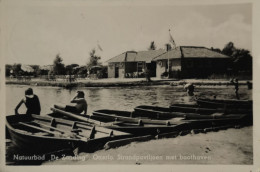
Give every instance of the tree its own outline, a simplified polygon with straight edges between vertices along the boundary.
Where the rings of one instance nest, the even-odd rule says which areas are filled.
[[[87,68],[90,69],[91,67],[100,65],[102,64],[98,61],[102,58],[101,57],[96,55],[96,50],[94,49],[93,48],[89,54],[90,56],[89,62],[87,64]]]
[[[86,75],[88,71],[87,67],[85,66],[82,67],[81,66],[77,72],[78,75],[82,75],[86,76]]]
[[[17,76],[21,74],[22,73],[21,64],[17,64],[15,63],[12,67],[13,72],[15,76]]]
[[[6,76],[10,76],[12,68],[12,65],[6,64],[5,67],[5,72],[6,70],[5,74]]]
[[[232,56],[233,53],[236,49],[233,42],[230,42],[226,44],[222,51],[222,53],[228,56]]]
[[[67,65],[65,68],[66,72],[66,74],[70,74],[75,75],[77,71],[76,72],[75,67],[78,67],[80,65],[76,64],[69,64],[71,65]]]
[[[231,57],[232,57],[232,67],[235,72],[244,71],[252,72],[252,57],[249,50],[242,49],[238,49],[235,47],[233,42],[230,42],[226,44],[222,51],[222,53]]]
[[[147,49],[150,50],[156,50],[156,47],[154,42],[153,40],[150,44],[149,48]]]
[[[33,74],[36,78],[38,75],[41,75],[41,71],[39,65],[30,65],[34,70]]]
[[[65,65],[62,63],[63,59],[59,56],[61,55],[57,54],[54,60],[53,67],[53,71],[55,75],[61,75],[65,73]]]
[[[219,48],[215,48],[211,47],[211,50],[216,52],[221,53],[221,50]]]
[[[236,49],[233,53],[232,55],[233,67],[236,71],[252,71],[252,57],[250,53],[250,51],[243,49]]]

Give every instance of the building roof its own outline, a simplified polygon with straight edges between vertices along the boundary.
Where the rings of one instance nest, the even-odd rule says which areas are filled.
[[[184,46],[181,46],[169,51],[161,55],[152,60],[158,61],[156,60],[162,60],[170,58],[170,59],[181,58],[181,57],[186,58],[230,58],[230,57],[225,55],[218,52],[216,52],[204,47]]]
[[[141,51],[137,53],[137,57],[136,57],[135,61],[140,61],[151,62],[153,59],[166,52],[166,50],[162,49],[158,49],[160,50],[153,50],[145,51]]]
[[[107,61],[108,63],[115,62],[139,62],[137,61],[151,62],[153,59],[162,54],[165,53],[165,50],[161,49],[157,50],[141,51],[136,52],[134,51],[128,51],[123,53],[119,55],[114,57]]]
[[[218,52],[216,52],[204,47],[195,47],[181,46],[182,53],[183,57],[190,58],[230,58],[229,56],[222,54]]]
[[[42,70],[47,70],[48,71],[53,69],[53,65],[46,65],[42,66],[39,66],[39,69]]]
[[[154,61],[168,59],[168,58],[172,59],[176,58],[180,58],[182,57],[180,49],[180,47],[176,47],[176,49],[173,49],[160,55],[154,59],[153,59]]]
[[[21,69],[26,72],[34,72],[34,70],[31,66],[27,65],[21,65]]]

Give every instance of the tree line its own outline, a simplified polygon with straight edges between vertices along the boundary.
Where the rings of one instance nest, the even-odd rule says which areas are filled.
[[[11,75],[15,76],[32,75],[36,77],[42,75],[80,75],[84,77],[88,74],[90,74],[97,73],[101,75],[101,77],[105,77],[106,73],[106,67],[104,67],[100,61],[101,57],[96,54],[96,50],[94,49],[93,48],[89,54],[89,60],[86,64],[86,65],[81,66],[78,64],[74,64],[64,65],[62,57],[58,54],[57,54],[50,68],[48,69],[41,68],[39,65],[29,65],[33,70],[33,72],[26,71],[22,70],[22,66],[20,63],[16,63],[12,65],[8,64],[6,64],[6,76],[11,76]]]

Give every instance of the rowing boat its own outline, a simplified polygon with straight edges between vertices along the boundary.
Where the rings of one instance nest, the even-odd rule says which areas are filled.
[[[134,116],[143,116],[158,119],[166,119],[178,117],[182,117],[186,119],[207,119],[226,118],[230,118],[240,116],[240,114],[246,114],[251,115],[250,111],[245,110],[241,111],[237,111],[236,113],[230,113],[234,111],[228,111],[229,113],[226,111],[222,109],[211,109],[201,108],[195,105],[188,105],[184,104],[184,108],[183,106],[176,105],[172,106],[169,108],[164,107],[152,106],[144,105],[135,107],[135,110],[133,114],[139,114]],[[182,112],[177,112],[180,111]]]
[[[93,112],[93,116],[95,117],[99,117],[103,118],[104,121],[112,122],[113,121],[119,121],[123,122],[132,123],[135,125],[139,124],[140,126],[140,123],[152,126],[153,125],[160,125],[177,126],[171,131],[179,131],[197,129],[202,129],[207,127],[228,125],[233,124],[243,123],[244,124],[248,123],[249,120],[250,122],[250,116],[245,114],[230,114],[226,115],[222,113],[217,113],[210,115],[191,114],[183,113],[184,116],[180,117],[176,117],[171,119],[165,120],[160,120],[151,118],[143,117],[138,117],[137,113],[134,116],[132,112],[125,111],[109,110],[105,109],[103,110],[98,110]],[[167,115],[171,115],[171,113],[164,113]],[[162,117],[165,114],[161,114]],[[176,114],[172,114],[173,116]],[[131,115],[133,116],[128,116]]]
[[[172,104],[170,107],[171,111],[174,112],[194,113],[205,114],[219,113],[232,114],[250,114],[252,113],[252,109],[238,108],[210,108],[202,107],[196,104],[189,105],[185,104]]]
[[[102,114],[100,111],[95,111],[96,116],[94,114],[90,116],[88,115],[81,116],[83,115],[81,115],[68,112],[59,109],[53,108],[50,109],[54,112],[52,114],[48,114],[48,115],[57,117],[60,116],[60,118],[65,118],[76,121],[81,121],[90,123],[107,128],[112,130],[116,130],[129,133],[136,135],[156,135],[159,133],[165,133],[175,131],[181,131],[188,128],[189,124],[189,122],[184,121],[180,121],[154,120],[142,118],[136,118],[126,117],[127,112],[125,112],[124,116],[119,116],[116,118],[112,118],[104,116],[106,114]],[[99,115],[96,114],[99,113]]]
[[[216,114],[208,115],[190,114],[190,117],[187,113],[186,116],[172,118],[167,120],[163,120],[153,119],[137,115],[131,112],[126,111],[106,110],[102,110],[94,111],[92,116],[88,116],[90,115],[85,115],[85,117],[58,109],[54,108],[50,109],[55,113],[53,114],[59,115],[63,118],[65,116],[76,120],[93,123],[110,129],[126,132],[136,135],[143,135],[147,134],[152,135],[157,135],[159,130],[160,133],[165,133],[169,132],[189,130],[196,129],[202,129],[208,127],[219,126],[236,124],[240,123],[247,124],[248,122],[248,115],[242,114],[229,114],[231,115]]]
[[[220,103],[235,104],[248,104],[250,105],[254,102],[251,100],[243,100],[229,99],[214,99],[202,98],[198,98],[199,100],[208,101]]]
[[[252,100],[234,100],[226,99],[228,100],[222,99],[224,100],[218,99],[205,99],[200,98],[196,99],[198,105],[202,106],[200,107],[218,108],[222,108],[226,109],[229,108],[250,109],[252,110],[253,103]]]
[[[88,123],[80,123],[57,118],[52,118],[47,116],[33,115],[12,115],[6,117],[6,126],[10,135],[12,141],[14,145],[21,149],[25,150],[27,152],[31,152],[35,154],[53,152],[57,150],[66,149],[72,149],[79,148],[82,150],[91,150],[95,145],[100,144],[104,144],[108,141],[116,139],[125,138],[130,136],[130,134],[122,132],[112,130],[98,126],[95,126]]]

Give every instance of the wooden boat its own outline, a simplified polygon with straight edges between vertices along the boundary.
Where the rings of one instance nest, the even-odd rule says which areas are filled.
[[[198,98],[199,100],[208,101],[220,103],[235,104],[248,104],[250,105],[254,102],[251,100],[243,100],[229,99],[214,99],[202,98]]]
[[[133,113],[125,111],[106,110],[102,110],[94,111],[92,115],[83,117],[76,114],[71,113],[60,110],[59,109],[51,108],[55,113],[56,115],[60,113],[61,117],[66,116],[75,120],[77,120],[94,123],[110,129],[122,131],[134,134],[135,135],[147,135],[145,134],[153,135],[157,135],[159,131],[159,133],[166,133],[170,132],[197,129],[203,129],[207,127],[219,126],[236,124],[241,123],[247,123],[247,115],[226,115],[222,117],[218,115],[212,116],[207,119],[177,118],[170,120],[153,120],[148,118],[138,117],[128,117]]]
[[[24,150],[28,153],[29,152],[36,154],[40,153],[41,154],[63,149],[72,149],[79,148],[82,150],[88,150],[92,149],[95,145],[100,144],[104,144],[108,141],[116,139],[125,138],[130,136],[130,134],[122,132],[116,131],[101,127],[92,125],[88,123],[80,123],[57,118],[52,118],[47,116],[33,115],[12,115],[6,117],[6,126],[10,134],[11,139],[14,145]]]
[[[161,111],[161,113],[158,111],[151,111],[153,110],[148,111],[148,113],[141,115],[139,114],[126,111],[110,110],[105,109],[103,110],[98,110],[93,112],[93,116],[100,117],[106,119],[110,121],[120,121],[132,123],[140,123],[140,120],[142,123],[151,124],[162,124],[162,125],[166,124],[170,125],[171,123],[175,124],[177,120],[181,120],[185,121],[190,120],[196,121],[194,120],[213,119],[234,119],[239,118],[247,115],[241,114],[232,114],[226,115],[222,113],[214,113],[210,115],[203,115],[192,113],[166,112]],[[167,118],[167,120],[164,119]]]
[[[232,115],[236,117],[238,113],[239,112],[241,113],[239,114],[250,114],[250,112],[245,110],[242,111],[236,111],[238,112],[231,115],[232,114],[231,113],[227,113],[222,109],[213,109],[199,108],[198,106],[194,105],[184,105],[184,107],[176,105],[177,106],[172,106],[169,108],[164,107],[152,106],[143,105],[141,106],[137,106],[132,116],[143,116],[158,119],[166,119],[178,117],[182,117],[186,119],[207,119],[226,118],[230,118]],[[230,114],[229,117],[225,114]],[[178,111],[182,111],[183,112],[178,112]]]
[[[210,115],[206,115],[194,114],[183,113],[183,115],[181,118],[177,117],[171,119],[165,120],[161,120],[155,119],[157,120],[152,120],[148,118],[138,117],[139,114],[134,114],[134,116],[132,112],[123,111],[109,110],[99,110],[93,112],[93,116],[100,117],[104,118],[103,119],[103,120],[107,120],[110,122],[115,121],[119,121],[131,123],[136,123],[140,124],[140,120],[144,123],[145,123],[149,125],[153,124],[148,120],[156,122],[155,124],[159,121],[164,122],[161,124],[167,124],[168,126],[172,126],[176,125],[177,126],[172,129],[174,130],[167,131],[167,130],[162,132],[165,132],[180,131],[196,129],[203,129],[208,127],[212,127],[228,125],[235,125],[239,124],[246,125],[252,125],[252,117],[251,115],[243,114],[231,114],[215,113]],[[177,114],[175,113],[165,113],[163,114],[159,114],[159,115],[163,116],[164,115],[171,115],[175,116]],[[158,118],[158,113],[157,112],[157,116]],[[178,119],[178,123],[177,121],[176,119]]]
[[[202,107],[196,104],[191,105],[183,104],[172,104],[170,107],[171,111],[174,112],[194,113],[205,114],[219,113],[232,114],[252,114],[252,109],[238,108],[210,108]],[[142,108],[141,106],[140,108]]]
[[[82,121],[87,122],[113,130],[116,130],[125,132],[130,133],[136,135],[157,135],[158,133],[162,133],[174,131],[180,131],[188,128],[187,127],[189,122],[183,121],[170,121],[172,122],[159,120],[143,119],[139,119],[127,117],[122,117],[122,116],[116,119],[114,118],[108,118],[104,116],[90,115],[92,116],[86,115],[82,116],[82,115],[70,113],[71,112],[66,112],[62,110],[54,108],[50,109],[55,113],[47,115],[58,117],[59,116],[62,118],[67,118],[71,120]]]
[[[225,109],[229,108],[250,109],[252,110],[252,106],[253,106],[252,100],[227,100],[209,99],[205,99],[199,98],[197,99],[196,100],[198,105],[202,106],[200,107],[215,108],[223,108]]]

